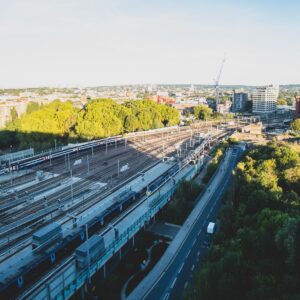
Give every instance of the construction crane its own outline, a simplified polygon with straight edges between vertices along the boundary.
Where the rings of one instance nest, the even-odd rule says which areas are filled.
[[[215,82],[215,86],[216,102],[216,111],[218,111],[219,97],[219,87],[220,79],[222,72],[224,64],[226,60],[226,56],[225,54],[221,62],[221,66],[220,67],[219,72],[216,79],[214,80]]]

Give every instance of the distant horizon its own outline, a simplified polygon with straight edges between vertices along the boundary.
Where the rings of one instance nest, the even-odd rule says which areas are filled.
[[[216,86],[214,84],[190,83],[135,83],[137,84],[134,83],[130,84],[122,84],[100,85],[87,86],[73,85],[52,85],[30,86],[16,87],[18,86],[12,87],[1,87],[0,85],[0,90],[10,90],[39,89],[44,89],[48,88],[55,89],[85,89],[89,88],[110,87],[115,87],[138,86],[192,86],[190,85],[201,87],[212,87]],[[248,84],[220,84],[220,87],[251,87],[255,88],[255,87],[272,85],[272,83],[267,84],[254,85]],[[290,83],[286,84],[275,84],[281,86],[279,87],[292,86],[300,87],[300,83]]]

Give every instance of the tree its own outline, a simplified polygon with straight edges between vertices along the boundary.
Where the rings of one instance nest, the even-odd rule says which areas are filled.
[[[20,121],[20,126],[19,131],[29,133],[33,132],[38,133],[45,133],[63,135],[68,134],[76,121],[77,109],[76,110],[71,102],[61,102],[56,100],[45,106],[41,109],[37,111],[25,115],[21,117]]]
[[[297,166],[285,170],[283,174],[283,181],[284,179],[283,185],[284,183],[286,187],[288,187],[296,192],[300,195],[300,165],[297,165]]]
[[[31,102],[28,103],[26,110],[26,114],[29,114],[36,111],[40,109],[40,107],[39,103],[31,101]]]
[[[295,120],[291,123],[291,129],[295,131],[300,131],[300,118],[299,118]]]
[[[15,107],[12,107],[10,113],[10,120],[13,122],[17,120],[18,118],[18,114]]]
[[[285,98],[278,98],[277,101],[277,105],[287,105],[288,104]]]
[[[196,118],[200,120],[206,120],[210,118],[212,114],[212,109],[205,105],[200,105],[195,107],[194,106],[194,111],[193,111]]]
[[[231,299],[298,299],[300,294],[300,195],[299,154],[287,144],[279,143],[270,143],[263,146],[257,146],[248,151],[238,166],[235,173],[233,190],[234,198],[226,197],[224,201],[225,205],[220,216],[220,232],[216,233],[213,244],[200,270],[195,277],[195,285],[188,289],[186,299],[212,299],[216,300]],[[220,155],[218,150],[215,155]]]
[[[179,124],[179,112],[175,109],[166,105],[158,104],[151,100],[128,101],[123,104],[119,104],[111,99],[96,99],[91,101],[80,111],[70,102],[63,102],[56,100],[44,106],[40,106],[34,102],[29,103],[26,114],[18,118],[16,111],[13,107],[11,114],[11,121],[6,125],[6,129],[10,131],[14,131],[19,144],[23,147],[29,146],[42,147],[48,147],[53,146],[53,139],[61,139],[62,142],[69,138],[76,139],[84,139],[101,138],[109,136],[122,134],[126,131],[146,130]],[[1,134],[6,142],[8,140],[5,134]]]
[[[132,132],[136,131],[139,127],[139,123],[137,117],[133,115],[130,115],[126,117],[124,126],[126,131],[131,132]]]
[[[122,122],[116,115],[116,111],[115,109],[117,105],[110,100],[105,99],[103,100],[97,100],[89,102],[83,111],[80,112],[78,118],[77,123],[75,129],[77,134],[81,137],[90,139],[95,138],[101,138],[109,136],[116,135],[122,132],[123,128]]]

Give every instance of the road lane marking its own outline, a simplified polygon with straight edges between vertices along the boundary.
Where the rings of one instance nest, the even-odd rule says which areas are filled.
[[[176,282],[177,278],[176,276],[171,285],[171,288],[172,290]]]
[[[200,251],[198,251],[197,254],[198,257],[200,255]]]
[[[191,271],[193,271],[195,267],[195,265],[193,265],[191,269]]]
[[[187,280],[184,285],[184,289],[186,289],[188,285],[188,284]]]
[[[217,187],[221,185],[221,191],[223,191],[225,187],[225,185],[227,184],[222,185],[222,182],[223,178],[219,176],[220,177],[216,176],[213,182],[214,184],[213,188]],[[148,296],[149,294],[161,279],[164,275],[166,272],[167,271],[163,271],[162,273],[156,281],[154,285],[148,290],[145,296]],[[213,195],[210,195],[210,197],[204,201],[202,201],[203,205],[201,206],[200,213],[203,213]],[[179,256],[178,255],[178,252],[181,248],[182,250],[183,242],[179,247],[178,251],[176,252],[176,254],[171,260],[172,264],[174,261],[175,257]],[[191,227],[189,231],[189,232],[185,238],[184,237],[184,242],[186,242],[190,233],[191,233]],[[192,273],[188,276],[192,279],[193,277]],[[218,197],[218,199],[221,194],[220,192],[217,197]],[[205,227],[203,223],[203,228],[205,231],[204,227]],[[202,246],[201,244],[201,248],[206,248]],[[186,257],[190,254],[190,250],[188,254]],[[194,227],[194,224],[192,224],[192,227]],[[208,217],[208,215],[206,218],[207,221]],[[229,181],[228,178],[226,182]],[[216,203],[219,203],[219,199],[218,202]],[[216,181],[217,183],[214,182]]]
[[[194,239],[192,247],[193,246],[194,246],[196,242],[196,239]]]
[[[167,300],[169,297],[169,293],[167,293],[163,299],[163,300]]]
[[[180,273],[184,265],[184,262],[183,262],[178,272],[179,273]]]

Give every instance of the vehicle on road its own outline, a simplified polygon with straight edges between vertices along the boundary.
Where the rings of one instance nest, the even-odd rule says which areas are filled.
[[[207,227],[207,233],[210,234],[214,234],[216,225],[214,222],[210,222]]]

